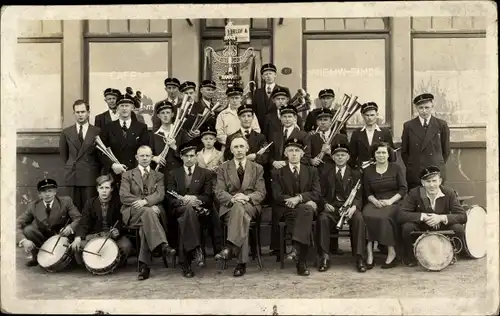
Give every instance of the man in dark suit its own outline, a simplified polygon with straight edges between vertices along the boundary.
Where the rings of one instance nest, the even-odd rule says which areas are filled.
[[[318,97],[320,101],[321,107],[313,109],[308,115],[305,122],[304,127],[304,131],[309,132],[307,133],[312,133],[316,130],[318,126],[317,121],[317,114],[321,112],[322,109],[329,109],[332,113],[333,116],[335,116],[337,111],[334,108],[333,103],[335,96],[333,89],[324,89],[319,92]],[[340,130],[341,134],[347,135],[347,130],[345,126]]]
[[[177,78],[171,78],[169,77],[164,80],[165,91],[167,92],[167,97],[166,99],[156,103],[153,108],[154,112],[152,113],[156,114],[158,105],[163,101],[167,101],[171,103],[176,110],[181,104],[182,100],[179,96],[179,92],[180,82]],[[161,125],[161,120],[155,115],[153,115],[153,130],[157,130]]]
[[[257,119],[261,128],[265,126],[267,113],[268,114],[273,108],[277,108],[273,101],[272,93],[275,89],[279,87],[275,82],[277,73],[277,69],[275,65],[271,63],[262,65],[260,72],[262,77],[265,82],[264,86],[255,90],[252,100],[252,105],[254,109]]]
[[[318,132],[312,135],[308,135],[306,143],[307,145],[305,156],[310,157],[310,164],[315,167],[317,167],[320,174],[322,174],[324,169],[330,169],[334,166],[334,162],[332,158],[332,147],[334,147],[338,144],[348,144],[348,139],[346,135],[340,133],[334,136],[330,143],[327,143],[332,133],[332,119],[334,115],[330,109],[323,108],[316,113],[316,123],[319,128]]]
[[[336,226],[340,218],[339,210],[348,199],[351,192],[356,185],[361,176],[359,171],[350,168],[347,164],[349,157],[349,150],[347,144],[340,143],[333,146],[332,155],[335,165],[325,172],[321,174],[321,179],[322,199],[319,206],[320,212],[317,220],[318,246],[318,250],[320,257],[319,271],[323,272],[328,270],[330,266],[330,261],[329,254],[331,247],[331,240],[330,235],[332,231],[337,232]],[[356,267],[359,272],[365,272],[367,268],[365,261],[367,255],[366,248],[366,229],[363,217],[361,212],[362,208],[362,191],[359,187],[351,205],[346,205],[348,208],[345,222],[348,222],[351,233],[351,244],[352,252],[356,259]],[[334,239],[335,245],[338,250],[338,239]]]
[[[304,154],[304,144],[302,140],[298,138],[291,138],[285,142],[285,154],[288,161],[286,166],[272,172],[272,192],[274,197],[275,205],[272,216],[272,228],[271,243],[275,245],[274,249],[278,249],[279,245],[279,221],[284,217],[287,229],[287,240],[292,240],[292,251],[288,254],[287,259],[296,261],[297,273],[302,276],[307,276],[310,274],[307,268],[306,261],[310,240],[313,220],[321,195],[320,179],[316,168],[301,163],[301,159]]]
[[[249,150],[246,158],[262,165],[266,165],[268,160],[268,151],[262,152],[261,149],[266,146],[266,138],[263,134],[259,133],[252,129],[252,123],[254,120],[254,111],[251,105],[240,105],[237,112],[240,123],[240,129],[227,137],[226,143],[230,144],[232,140],[239,135],[245,137],[249,146]],[[234,159],[229,146],[225,148],[224,155],[224,161]]]
[[[121,93],[118,89],[108,88],[104,92],[105,101],[107,104],[109,109],[103,113],[99,114],[95,117],[94,125],[99,128],[102,129],[106,124],[110,123],[119,119],[119,115],[117,109],[117,100],[121,97]],[[131,115],[132,120],[137,120],[137,117],[134,111]]]
[[[55,180],[51,179],[44,179],[37,184],[37,188],[40,194],[40,198],[29,203],[25,211],[17,219],[17,245],[24,248],[25,252],[29,254],[28,259],[27,266],[35,266],[38,264],[37,259],[38,250],[46,240],[56,234],[66,237],[73,235],[81,217],[80,213],[73,203],[71,198],[66,196],[57,196],[57,184]],[[72,220],[69,225],[64,226],[68,219]]]
[[[96,181],[97,185],[98,197],[91,198],[86,203],[83,209],[81,219],[75,233],[76,237],[71,246],[78,264],[84,265],[82,251],[86,244],[91,240],[100,237],[106,237],[109,232],[111,238],[115,241],[119,249],[121,257],[118,266],[124,266],[133,247],[131,242],[123,233],[123,223],[120,210],[121,206],[120,199],[115,195],[111,195],[114,188],[114,180],[110,174],[98,177]]]
[[[402,147],[401,154],[403,161],[406,166],[406,177],[409,189],[419,186],[420,182],[419,174],[420,170],[430,165],[435,165],[439,167],[444,181],[445,179],[445,166],[450,154],[450,131],[447,122],[437,118],[432,115],[434,95],[425,93],[416,97],[413,102],[418,112],[418,117],[404,123],[402,138]]]
[[[431,230],[452,230],[457,238],[464,241],[465,233],[463,224],[467,223],[467,216],[463,207],[461,206],[455,191],[442,186],[441,170],[436,166],[430,166],[421,170],[420,174],[421,182],[421,186],[412,189],[406,196],[398,213],[397,220],[402,227],[402,234],[404,245],[405,257],[405,261],[408,266],[414,266],[417,264],[413,253],[413,245],[415,238],[411,233],[418,230],[424,231]]]
[[[148,145],[149,141],[148,130],[147,125],[131,119],[132,108],[134,107],[134,101],[126,97],[122,97],[118,102],[118,108],[119,118],[118,120],[104,126],[101,130],[100,137],[105,146],[110,148],[114,155],[118,159],[119,163],[114,163],[106,156],[102,154],[100,155],[103,168],[103,174],[113,172],[115,180],[119,186],[121,175],[127,170],[133,169],[136,165],[136,160],[135,156],[138,148],[142,145]]]
[[[100,173],[100,166],[98,152],[94,144],[95,138],[100,133],[100,129],[94,126],[89,124],[90,107],[82,100],[76,100],[73,105],[73,109],[76,119],[76,124],[66,128],[62,131],[59,142],[60,156],[65,165],[65,184],[71,191],[71,197],[76,207],[81,211],[87,200],[97,195],[95,184],[96,179]]]
[[[138,280],[144,280],[149,278],[150,272],[151,256],[152,252],[158,248],[161,249],[164,262],[167,262],[167,257],[173,257],[176,250],[169,246],[167,241],[165,228],[167,221],[166,214],[162,204],[165,196],[165,187],[163,174],[154,170],[150,166],[152,155],[151,147],[145,146],[141,146],[137,151],[136,158],[138,162],[138,166],[130,170],[126,171],[123,175],[119,191],[120,199],[123,205],[121,211],[124,224],[132,226],[140,225],[140,236],[141,244],[138,257],[140,264]]]
[[[353,131],[349,145],[351,156],[350,166],[356,169],[360,169],[363,163],[371,160],[370,148],[372,144],[383,142],[387,143],[394,149],[393,137],[389,128],[382,128],[377,125],[378,105],[374,102],[369,102],[364,104],[363,104],[360,111],[365,122],[365,126],[354,131]]]
[[[182,145],[179,150],[184,166],[170,171],[168,177],[167,188],[168,192],[174,192],[182,197],[179,198],[170,194],[167,197],[171,211],[178,221],[180,235],[179,248],[179,254],[182,270],[184,276],[190,278],[194,276],[191,266],[193,258],[198,266],[204,267],[204,251],[201,247],[201,239],[200,220],[210,215],[212,208],[212,189],[213,177],[211,172],[196,165],[196,146],[191,141]]]
[[[248,261],[249,245],[249,232],[251,219],[255,217],[261,210],[260,204],[263,200],[266,194],[265,184],[263,175],[264,173],[262,166],[247,159],[248,145],[246,141],[243,137],[235,137],[229,145],[235,159],[226,162],[218,168],[216,184],[214,189],[216,198],[220,204],[219,215],[227,224],[227,245],[215,257],[216,260],[229,260],[233,252],[238,253],[238,262],[233,274],[236,277],[243,276],[246,272],[246,262]]]

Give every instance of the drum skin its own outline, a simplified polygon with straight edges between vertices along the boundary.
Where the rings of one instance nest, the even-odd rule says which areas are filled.
[[[70,263],[72,259],[69,239],[66,237],[61,237],[57,245],[52,254],[46,252],[51,252],[59,237],[59,235],[54,235],[47,240],[42,246],[41,248],[47,251],[39,251],[37,256],[37,260],[40,266],[49,272],[59,272],[66,268]]]
[[[471,208],[467,210],[467,222],[465,225],[465,231],[464,250],[467,255],[472,258],[476,259],[483,258],[486,254],[487,250],[487,246],[486,239],[487,241],[486,230],[486,210],[480,206],[474,204]]]
[[[90,252],[82,252],[83,260],[87,269],[92,273],[96,275],[105,275],[113,272],[116,268],[120,260],[121,256],[119,249],[115,241],[110,238],[106,240],[107,239],[103,237],[100,237],[89,240],[83,249]],[[99,248],[105,243],[99,253],[101,255],[99,256],[91,253],[98,253]]]
[[[450,265],[454,257],[454,252],[452,243],[449,238],[442,234],[433,232],[425,233],[418,237],[418,238],[414,244],[414,255],[421,267],[429,271],[440,271]]]

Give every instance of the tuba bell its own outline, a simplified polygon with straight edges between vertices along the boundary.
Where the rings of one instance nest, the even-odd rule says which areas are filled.
[[[295,107],[298,113],[300,113],[306,111],[306,112],[310,110],[312,102],[310,96],[304,89],[300,88],[299,88],[296,93],[292,98],[289,103],[291,105]]]

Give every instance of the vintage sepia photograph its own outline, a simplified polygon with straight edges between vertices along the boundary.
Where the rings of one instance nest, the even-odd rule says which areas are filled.
[[[498,99],[497,6],[487,1],[396,1],[392,2],[328,3],[2,7],[1,190],[1,301],[3,311],[10,313],[166,314],[479,315],[496,314],[499,308]]]

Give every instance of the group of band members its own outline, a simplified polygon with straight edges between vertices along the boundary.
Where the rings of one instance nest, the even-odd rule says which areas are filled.
[[[60,151],[65,171],[64,186],[70,189],[71,198],[57,195],[57,183],[50,178],[38,182],[40,198],[30,203],[17,221],[18,242],[31,256],[27,264],[34,267],[38,250],[49,237],[58,234],[72,238],[71,246],[80,264],[82,247],[91,239],[109,233],[123,253],[124,264],[133,244],[124,235],[124,229],[136,225],[140,227],[139,280],[149,279],[152,253],[159,253],[166,262],[178,254],[184,277],[193,277],[192,262],[201,267],[205,264],[205,253],[201,246],[201,225],[206,225],[211,233],[216,260],[229,260],[234,256],[237,260],[234,276],[244,276],[248,259],[250,223],[262,209],[264,202],[272,207],[271,254],[279,257],[279,221],[286,222],[286,259],[295,260],[298,275],[309,275],[306,258],[311,242],[312,224],[315,219],[320,272],[330,269],[330,255],[342,255],[337,239],[329,239],[340,217],[339,211],[359,181],[361,185],[346,213],[351,233],[352,252],[359,273],[374,268],[373,241],[387,248],[387,257],[381,268],[392,268],[398,264],[398,255],[402,254],[407,265],[414,266],[411,232],[420,229],[448,228],[463,237],[466,215],[453,190],[443,187],[444,166],[449,156],[449,129],[446,122],[431,115],[434,97],[430,94],[419,95],[413,100],[418,116],[404,124],[401,153],[407,174],[395,161],[394,146],[390,130],[377,126],[378,106],[373,102],[364,103],[360,109],[365,125],[353,132],[349,142],[345,128],[332,139],[332,120],[336,112],[333,103],[335,95],[331,88],[318,92],[322,107],[309,112],[304,125],[295,107],[288,104],[291,96],[288,88],[276,84],[276,65],[266,64],[260,69],[265,85],[255,91],[251,106],[242,101],[243,90],[238,87],[227,88],[228,106],[213,113],[200,130],[190,131],[195,118],[206,109],[213,110],[212,97],[216,89],[215,81],[203,80],[200,85],[201,99],[195,102],[196,83],[187,81],[181,84],[177,78],[167,78],[164,83],[168,98],[156,104],[153,133],[134,114],[135,100],[113,88],[106,89],[103,94],[109,110],[96,116],[95,126],[89,124],[90,105],[79,99],[72,105],[77,123],[63,130],[60,140]],[[183,98],[178,93],[188,95],[189,108],[188,122],[175,137],[170,137],[174,119]],[[95,148],[94,139],[98,134],[120,163],[113,162]],[[227,240],[222,240],[221,218],[227,227]],[[368,161],[373,162],[367,168],[360,168]]]

